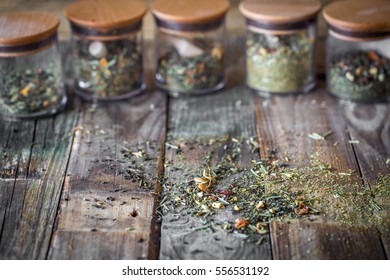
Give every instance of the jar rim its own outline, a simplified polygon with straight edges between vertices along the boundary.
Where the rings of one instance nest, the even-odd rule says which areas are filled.
[[[280,0],[273,2],[266,0],[245,0],[240,3],[239,9],[246,19],[248,19],[254,22],[258,22],[264,25],[275,26],[275,28],[281,25],[293,24],[310,20],[316,17],[321,8],[321,3],[317,0]]]
[[[139,31],[142,27],[142,21],[138,21],[133,24],[118,28],[104,29],[91,28],[86,26],[79,25],[75,23],[71,22],[70,23],[71,30],[73,34],[87,38],[101,38],[105,40],[123,38]]]
[[[181,33],[181,32],[210,31],[218,29],[219,27],[223,25],[224,21],[224,17],[218,18],[208,22],[202,23],[180,23],[173,21],[162,20],[159,18],[155,16],[155,21],[157,26],[161,29],[168,30]]]
[[[84,1],[78,1],[67,6],[64,12],[66,18],[72,23],[86,27],[100,29],[111,29],[125,27],[140,22],[146,13],[146,5],[140,1],[134,0],[117,0],[113,1],[109,0],[88,0]]]
[[[251,19],[250,18],[246,18],[246,23],[248,27],[252,27],[263,30],[274,31],[288,31],[301,30],[306,28],[310,25],[316,23],[316,17],[312,17],[304,21],[289,22],[277,24],[273,23],[260,21]]]
[[[7,47],[28,45],[43,41],[56,34],[60,22],[58,17],[50,13],[44,12],[11,12],[0,15],[0,46]]]

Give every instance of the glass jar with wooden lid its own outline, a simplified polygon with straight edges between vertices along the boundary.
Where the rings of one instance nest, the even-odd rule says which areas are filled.
[[[151,3],[152,12],[154,16],[157,27],[155,37],[156,70],[155,80],[157,86],[174,96],[186,94],[193,95],[208,93],[216,91],[224,87],[225,82],[224,67],[224,47],[225,25],[225,16],[229,7],[228,1],[224,0],[216,0],[212,1],[206,0],[191,1],[181,0],[157,0]]]
[[[320,2],[316,0],[280,0],[276,1],[266,0],[247,0],[240,3],[239,8],[246,20],[247,31],[246,36],[246,81],[248,86],[262,94],[295,94],[310,91],[315,85],[315,53],[316,31],[316,19],[321,6]]]
[[[389,99],[390,95],[390,2],[378,0],[355,0],[351,1],[344,1],[332,3],[324,8],[323,15],[329,26],[327,45],[327,88],[330,93],[340,98],[357,101],[370,102]]]
[[[11,13],[0,14],[0,117],[13,120],[40,117],[55,114],[66,105],[66,96],[62,82],[62,74],[60,54],[57,42],[57,29],[59,25],[59,19],[55,16],[51,14],[43,12],[15,12]]]
[[[74,3],[65,8],[65,15],[70,22],[72,34],[71,41],[73,52],[73,70],[74,89],[77,94],[88,101],[105,100],[118,100],[128,98],[141,93],[145,88],[143,60],[143,48],[142,21],[146,11],[146,5],[140,1],[128,0],[87,0]]]

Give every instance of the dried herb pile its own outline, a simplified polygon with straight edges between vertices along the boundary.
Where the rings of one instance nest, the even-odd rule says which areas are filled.
[[[143,81],[142,54],[140,48],[135,40],[125,39],[112,41],[102,42],[98,41],[78,40],[75,43],[73,59],[74,61],[75,81],[75,85],[77,89],[85,94],[100,98],[120,96],[134,91],[141,88]]]
[[[0,85],[0,110],[6,114],[11,115],[20,115],[38,112],[57,106],[60,101],[62,94],[60,83],[60,78],[54,68],[50,66],[44,69],[42,68],[28,68],[23,71],[16,71],[14,70],[8,71],[1,76]]]
[[[390,59],[373,50],[369,50],[367,51],[356,51],[340,55],[334,58],[330,65],[328,81],[328,87],[331,92],[336,95],[344,98],[369,101],[370,100],[383,99],[390,96]]]
[[[220,230],[251,242],[260,242],[259,235],[268,233],[268,224],[274,220],[287,222],[293,219],[302,219],[315,220],[322,216],[345,226],[355,226],[380,229],[383,233],[388,231],[390,223],[384,212],[389,210],[390,200],[390,174],[380,176],[376,182],[362,181],[356,171],[348,170],[341,172],[322,160],[321,154],[313,154],[309,163],[304,167],[294,167],[297,163],[292,158],[274,150],[269,152],[268,157],[259,160],[259,144],[256,139],[220,138],[222,139],[212,139],[207,143],[201,141],[181,142],[167,142],[165,146],[167,151],[167,159],[173,153],[173,161],[165,159],[165,176],[157,178],[156,157],[159,149],[156,143],[148,142],[131,145],[124,144],[117,157],[108,157],[99,160],[100,164],[107,164],[138,187],[154,193],[156,181],[160,182],[163,188],[159,200],[158,215],[167,222],[185,223],[189,218],[196,221],[192,230]],[[185,159],[193,150],[206,152],[200,162]],[[97,129],[94,133],[106,138],[106,132]]]
[[[328,164],[319,161],[319,155],[313,155],[310,164],[304,168],[294,168],[289,157],[279,158],[276,151],[271,152],[269,157],[259,160],[253,159],[249,164],[241,162],[241,152],[251,150],[256,154],[256,142],[252,140],[233,140],[226,141],[223,157],[212,154],[206,156],[203,163],[198,170],[181,166],[173,166],[168,161],[165,168],[174,174],[180,174],[180,178],[165,178],[163,182],[164,189],[160,203],[160,214],[171,221],[188,219],[188,216],[198,219],[202,226],[192,229],[197,230],[222,230],[240,237],[245,238],[260,234],[267,233],[269,223],[274,220],[285,221],[298,218],[317,219],[318,215],[322,215],[347,226],[360,226],[386,228],[389,224],[382,214],[382,210],[390,204],[389,175],[384,176],[369,188],[358,183],[352,171],[341,173],[334,169]],[[170,144],[178,149],[180,157],[180,145]],[[222,144],[218,142],[210,146]]]
[[[310,83],[314,80],[313,71],[313,55],[314,43],[307,31],[297,32],[297,33],[282,35],[265,34],[254,32],[249,32],[246,43],[247,49],[246,57],[247,65],[247,82],[250,87],[267,92],[280,93],[292,93],[302,90]]]

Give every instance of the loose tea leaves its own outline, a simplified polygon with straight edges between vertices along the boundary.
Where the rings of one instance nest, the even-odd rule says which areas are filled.
[[[97,41],[79,40],[75,41],[74,54],[75,84],[77,89],[85,94],[100,98],[113,97],[130,93],[141,88],[143,83],[143,75],[142,56],[140,48],[137,44],[136,40],[123,39],[112,41],[103,42]]]
[[[174,46],[171,47],[168,53],[159,58],[156,75],[156,80],[161,87],[171,91],[186,92],[201,92],[216,88],[223,83],[223,48],[220,46],[216,46],[214,42],[201,38],[196,38],[192,43],[196,45],[198,49],[202,50],[198,55],[192,56],[185,56],[178,51]]]
[[[363,186],[360,179],[352,169],[341,172],[322,160],[321,154],[312,154],[310,163],[300,168],[293,167],[294,161],[284,156],[278,157],[276,151],[271,151],[269,157],[257,160],[258,153],[253,154],[252,160],[246,163],[241,162],[242,153],[252,151],[255,140],[241,139],[237,141],[232,139],[214,139],[208,143],[195,142],[182,145],[175,143],[171,144],[182,148],[184,156],[194,146],[201,150],[206,149],[211,152],[205,156],[204,161],[199,167],[166,161],[165,166],[169,177],[162,179],[163,190],[158,211],[167,222],[186,223],[190,215],[195,223],[193,230],[221,230],[248,241],[258,242],[257,235],[268,233],[268,223],[274,220],[283,221],[301,218],[316,219],[316,215],[323,215],[345,226],[361,226],[369,228],[387,229],[390,222],[381,211],[388,208],[390,197],[388,189],[389,175],[381,176],[377,182],[367,182]],[[219,153],[222,147],[223,153]]]
[[[283,35],[267,34],[253,32],[249,32],[246,42],[247,50],[246,58],[247,64],[247,82],[250,87],[259,90],[272,93],[293,93],[302,90],[314,80],[313,73],[313,58],[314,40],[307,31]]]
[[[330,63],[328,81],[328,88],[330,92],[337,96],[349,99],[370,101],[368,100],[384,99],[390,96],[390,59],[373,50],[359,51],[361,50],[342,54],[336,57]]]
[[[15,116],[38,112],[57,106],[59,103],[62,95],[60,83],[60,79],[53,67],[50,66],[44,69],[42,68],[28,68],[23,71],[18,71],[14,70],[8,71],[1,76],[0,85],[0,110],[6,114]]]

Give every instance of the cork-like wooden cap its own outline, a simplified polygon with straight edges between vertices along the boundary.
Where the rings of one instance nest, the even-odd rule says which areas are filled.
[[[81,26],[100,29],[118,28],[128,26],[141,20],[146,12],[146,5],[140,1],[132,0],[89,0],[85,1],[78,1],[66,7],[65,11],[65,15],[68,19],[68,20]]]
[[[59,19],[54,15],[44,12],[11,12],[13,13],[0,14],[0,45],[11,46],[24,45],[37,42],[49,37],[55,33],[59,25]]]
[[[321,8],[321,3],[317,0],[277,0],[273,1],[269,0],[245,0],[239,4],[239,9],[244,16],[249,19],[270,24],[282,24],[305,21],[313,18],[317,15]]]
[[[157,0],[151,3],[152,14],[161,20],[167,21],[187,24],[196,23],[203,23],[212,21],[222,17],[226,14],[230,6],[228,1],[224,0],[194,0],[190,1],[186,0]]]
[[[390,1],[372,0],[352,0],[350,1],[345,1],[335,2],[328,5],[323,9],[323,15],[329,26],[341,31],[352,32],[358,32],[375,33],[390,32]]]

